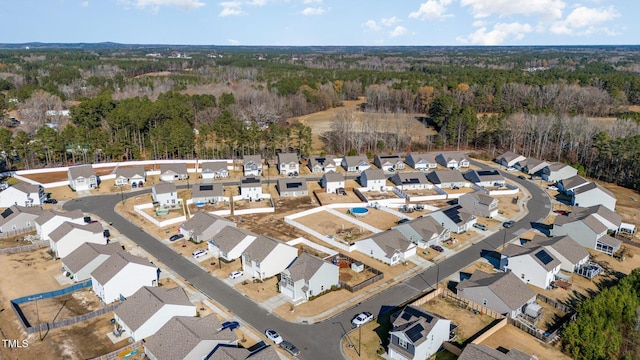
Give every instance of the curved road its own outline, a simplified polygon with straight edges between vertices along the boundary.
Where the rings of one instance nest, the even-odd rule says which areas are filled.
[[[351,326],[350,321],[354,314],[363,311],[369,311],[373,313],[383,313],[418,296],[432,288],[436,282],[452,275],[480,258],[482,250],[494,250],[502,246],[506,239],[512,239],[525,229],[529,229],[531,223],[541,221],[547,217],[551,209],[550,199],[544,191],[530,181],[518,179],[509,173],[502,173],[506,177],[516,181],[530,192],[532,198],[527,202],[528,213],[511,228],[501,230],[410,278],[403,281],[341,313],[330,319],[311,325],[291,323],[272,315],[249,299],[174,251],[114,211],[115,206],[121,199],[121,194],[93,196],[74,199],[64,204],[64,209],[71,210],[80,209],[85,212],[92,213],[113,224],[112,226],[136,243],[151,255],[185,279],[192,285],[259,331],[269,328],[275,329],[301,349],[300,359],[341,359],[340,339]],[[476,166],[487,167],[482,164],[473,162]]]

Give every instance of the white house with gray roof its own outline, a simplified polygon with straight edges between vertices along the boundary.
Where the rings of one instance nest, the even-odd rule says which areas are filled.
[[[523,156],[519,154],[509,151],[508,151],[497,157],[495,161],[499,164],[506,167],[513,167],[519,162],[526,160],[527,159]]]
[[[232,261],[241,257],[243,252],[245,251],[258,236],[247,230],[233,226],[225,226],[208,241],[208,251],[214,256],[225,260],[226,261]]]
[[[152,198],[154,202],[159,206],[166,207],[173,207],[178,205],[180,201],[178,197],[177,190],[176,186],[173,183],[162,181],[152,186]]]
[[[98,185],[98,180],[96,175],[91,165],[82,165],[78,166],[68,167],[68,172],[69,186],[75,191],[85,191],[95,189]]]
[[[258,155],[245,155],[243,159],[243,172],[244,176],[261,176],[263,167],[262,164],[262,158]]]
[[[561,162],[552,162],[546,167],[542,171],[542,177],[544,181],[551,182],[557,182],[561,180],[570,178],[577,175],[577,169],[569,165],[565,164]]]
[[[572,273],[589,261],[590,253],[581,245],[568,236],[565,236],[549,238],[541,236],[535,236],[531,241],[526,243],[525,246],[532,247],[541,246],[557,259],[561,262],[561,270]]]
[[[362,172],[359,178],[360,183],[363,188],[367,191],[384,191],[386,186],[387,176],[383,170],[375,169],[367,169]]]
[[[84,224],[84,214],[80,209],[67,212],[49,211],[45,211],[35,220],[37,235],[43,240],[51,241],[49,234],[65,222],[69,222],[79,224]]]
[[[393,175],[390,180],[395,185],[397,189],[405,191],[406,190],[416,190],[431,189],[433,186],[428,180],[426,176],[423,172],[401,172]]]
[[[414,243],[420,248],[424,249],[429,247],[432,245],[437,245],[449,239],[451,232],[431,217],[420,217],[398,225],[391,228],[401,232],[405,238]]]
[[[25,207],[42,205],[44,201],[47,198],[44,189],[41,185],[35,185],[20,181],[0,192],[0,208],[7,208],[13,205],[25,206]]]
[[[279,286],[280,292],[289,297],[294,302],[306,301],[312,296],[317,296],[323,292],[339,286],[339,267],[331,263],[317,257],[311,255],[305,252],[298,257],[289,268],[281,271]]]
[[[558,191],[563,193],[569,196],[571,196],[576,189],[582,186],[584,186],[590,183],[590,181],[578,175],[576,175],[571,177],[561,180],[557,183]]]
[[[336,166],[334,161],[335,157],[331,155],[328,155],[324,157],[316,156],[310,156],[307,165],[312,173],[321,173],[336,172]]]
[[[160,181],[172,182],[178,180],[185,180],[189,178],[187,167],[187,163],[172,163],[168,164],[161,164],[160,169]]]
[[[278,156],[278,169],[280,174],[284,175],[295,174],[299,174],[299,161],[297,153],[279,153]]]
[[[597,250],[607,254],[612,255],[620,249],[622,242],[607,234],[616,232],[621,224],[621,218],[605,207],[594,206],[587,208],[573,207],[571,213],[567,216],[560,215],[555,217],[550,233],[551,236],[568,236],[584,247]]]
[[[248,276],[262,280],[272,277],[280,273],[290,266],[297,257],[298,253],[298,249],[277,240],[264,236],[260,235],[246,248],[241,257],[242,261],[242,268],[246,276]]]
[[[391,266],[404,262],[416,254],[416,244],[407,239],[402,232],[396,229],[392,229],[387,231],[376,234],[356,242],[356,250],[375,259],[379,260]]]
[[[465,179],[474,184],[481,187],[505,187],[506,181],[498,170],[475,170],[471,169],[464,173],[463,176]]]
[[[432,171],[427,174],[427,179],[437,187],[442,188],[452,188],[456,187],[460,188],[469,186],[469,183],[465,179],[460,171],[453,169],[455,170],[436,170]]]
[[[45,211],[40,207],[26,207],[13,205],[0,213],[0,232],[10,234],[18,234],[36,230],[36,219],[42,215]]]
[[[615,195],[612,192],[596,183],[593,182],[577,188],[573,190],[571,201],[571,204],[575,206],[586,207],[601,205],[606,207],[611,210],[615,210],[617,200]]]
[[[482,344],[477,344],[471,343],[466,345],[459,357],[458,360],[529,360],[536,359],[531,355],[527,354],[515,348],[506,351],[503,349],[498,350]]]
[[[546,249],[540,246],[528,247],[511,244],[507,244],[500,254],[504,257],[501,261],[501,270],[511,271],[523,282],[546,290],[556,278],[556,274],[560,273],[561,262]]]
[[[210,240],[224,228],[228,226],[233,227],[237,225],[232,221],[220,216],[201,211],[193,214],[189,220],[179,226],[179,232],[185,236],[185,238],[190,239],[197,243]]]
[[[520,161],[514,167],[519,170],[532,176],[542,176],[543,169],[550,164],[545,161],[534,158],[529,157],[526,160]]]
[[[451,321],[435,315],[418,306],[407,305],[400,311],[391,316],[391,320],[392,328],[389,333],[389,342],[387,355],[389,359],[402,360],[413,359],[417,360],[430,358],[439,350],[444,342],[450,340],[451,326]]]
[[[163,326],[149,339],[144,342],[145,356],[152,360],[173,360],[177,359],[190,360],[215,359],[208,356],[221,345],[231,346],[236,347],[238,339],[234,332],[228,329],[221,330],[221,324],[216,314],[211,314],[205,317],[194,317],[176,316],[172,318]],[[220,360],[228,360],[231,358],[221,356]]]
[[[412,153],[407,156],[405,160],[406,164],[410,166],[416,170],[425,172],[429,170],[437,168],[436,153]]]
[[[436,162],[442,166],[451,169],[457,169],[469,167],[470,163],[468,157],[464,153],[460,152],[446,152],[440,153],[436,156]]]
[[[201,183],[197,184],[194,184],[191,189],[192,191],[192,200],[194,204],[214,204],[222,202],[225,200],[224,193],[224,186],[220,183]]]
[[[133,166],[131,167],[120,167],[116,168],[115,175],[115,185],[118,186],[130,185],[141,186],[146,183],[146,172],[144,166]]]
[[[434,211],[423,216],[433,218],[436,222],[440,223],[443,227],[454,233],[462,233],[470,229],[477,222],[477,218],[471,213],[471,211],[459,204]]]
[[[397,170],[401,170],[405,168],[405,163],[399,155],[376,155],[374,158],[374,165],[380,169],[386,172],[393,172]]]
[[[72,222],[64,222],[49,234],[49,241],[51,249],[57,258],[64,258],[84,243],[106,244],[106,240],[103,234],[103,230],[102,225],[98,222],[86,224],[80,224]]]
[[[290,177],[286,178],[279,178],[277,181],[277,187],[280,197],[283,198],[304,196],[308,196],[308,190],[306,180],[306,178],[296,177]]]
[[[499,202],[498,199],[492,197],[480,191],[473,192],[464,194],[458,198],[458,204],[476,216],[480,216],[488,218],[492,218],[498,216],[498,206]]]
[[[92,287],[94,292],[103,303],[108,304],[131,296],[143,286],[156,286],[159,274],[159,268],[155,265],[151,263],[148,259],[132,255],[127,252],[116,252],[91,272]]]
[[[196,306],[190,302],[188,297],[182,287],[176,287],[169,289],[161,287],[157,287],[143,286],[121,304],[114,311],[114,318],[126,337],[131,337],[135,341],[141,340],[153,335],[158,331],[175,316],[195,317],[197,313]]]
[[[344,169],[348,172],[362,172],[370,168],[372,166],[366,156],[360,155],[354,156],[346,156],[342,158],[342,162],[341,164]]]
[[[81,282],[91,278],[91,274],[95,269],[112,255],[117,252],[123,252],[125,251],[120,244],[116,242],[114,242],[104,245],[92,243],[85,243],[79,246],[79,247],[62,259],[62,265],[66,272],[67,272],[71,275],[74,282]]]
[[[498,313],[514,318],[523,312],[524,305],[536,303],[536,293],[517,277],[515,273],[511,272],[486,273],[479,270],[475,270],[468,279],[463,280],[456,286],[457,295],[463,298],[484,306]]]
[[[242,198],[250,201],[254,201],[262,198],[263,190],[262,192],[262,187],[261,178],[254,176],[246,176],[241,179],[240,186],[240,194]]]
[[[345,176],[342,174],[334,172],[330,172],[324,174],[321,179],[321,186],[325,189],[327,193],[336,193],[338,189],[345,189]]]
[[[226,160],[221,161],[209,161],[201,163],[201,175],[202,179],[208,179],[225,178],[229,177],[228,165]]]

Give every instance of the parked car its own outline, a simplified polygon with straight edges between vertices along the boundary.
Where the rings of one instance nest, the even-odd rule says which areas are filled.
[[[554,210],[554,214],[555,213],[559,215],[567,215],[568,213],[567,211],[563,210]]]
[[[460,189],[458,188],[460,187],[455,185],[451,187],[451,189],[456,190]]]
[[[290,342],[285,340],[279,344],[280,347],[288,353],[293,356],[297,356],[300,354],[300,350],[294,345]]]
[[[205,250],[198,250],[192,253],[193,258],[197,259],[204,256],[208,254],[209,253]]]
[[[56,204],[59,202],[55,199],[50,198],[43,200],[43,203],[48,204]]]
[[[515,223],[516,222],[512,220],[508,220],[503,223],[503,227],[506,228],[511,228]]]
[[[283,341],[283,339],[281,335],[276,331],[272,329],[266,329],[265,332],[265,334],[269,340],[275,343],[276,345],[282,343]]]
[[[430,245],[430,248],[438,252],[443,252],[444,250],[445,249],[438,245]]]
[[[359,327],[373,320],[374,318],[373,314],[369,312],[363,312],[358,314],[353,318],[351,322],[353,327]]]
[[[410,219],[404,218],[399,220],[398,219],[397,224],[402,224],[410,221]]]
[[[103,237],[108,238],[110,237],[110,230],[108,229],[104,229],[103,232]]]
[[[519,175],[518,178],[524,180],[528,179],[523,175]]]
[[[137,188],[137,184],[138,183],[135,182],[131,183],[131,188]]]
[[[235,279],[239,277],[243,276],[243,271],[232,271],[229,276],[231,279]]]
[[[183,234],[176,234],[174,235],[173,235],[168,239],[173,242],[174,241],[176,241],[185,237],[184,236]]]
[[[509,167],[505,170],[510,171],[514,171],[517,169],[514,167]]]
[[[559,189],[555,186],[547,186],[548,191],[549,190],[556,191]]]
[[[222,328],[220,330],[228,329],[232,331],[236,329],[240,326],[239,322],[235,321],[226,321],[221,324]]]
[[[474,223],[473,226],[474,227],[483,231],[487,231],[488,229],[489,228],[485,225],[480,223]]]

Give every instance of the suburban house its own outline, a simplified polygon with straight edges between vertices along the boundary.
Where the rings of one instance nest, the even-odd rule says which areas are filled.
[[[252,201],[258,200],[262,198],[262,184],[260,178],[252,175],[253,176],[247,176],[242,178],[240,184],[240,195],[245,199]]]
[[[47,198],[42,185],[34,185],[21,181],[7,188],[0,193],[0,208],[7,208],[13,205],[25,206],[25,207],[42,205]]]
[[[590,183],[590,181],[578,175],[574,175],[574,176],[558,181],[557,185],[558,191],[570,196],[573,194],[574,190],[582,186],[584,186]]]
[[[501,270],[513,272],[522,282],[536,286],[543,289],[547,289],[556,278],[556,274],[560,273],[561,262],[548,251],[544,248],[540,246],[530,247],[521,246],[513,244],[508,244],[502,251]]]
[[[164,207],[173,207],[180,203],[178,196],[176,187],[173,183],[162,181],[152,186],[152,196],[154,204]]]
[[[432,217],[419,217],[408,222],[400,224],[392,228],[401,232],[405,238],[414,243],[420,248],[424,249],[432,245],[437,245],[449,239],[451,232],[443,226]]]
[[[49,234],[49,241],[51,249],[57,258],[64,258],[84,243],[106,244],[106,240],[103,234],[103,229],[101,224],[97,222],[86,224],[81,224],[70,222],[64,222]]]
[[[169,289],[161,287],[157,287],[143,286],[118,306],[114,311],[114,318],[120,329],[127,337],[131,337],[135,341],[139,341],[153,335],[169,321],[175,316],[196,317],[196,306],[191,303],[183,288],[179,286]]]
[[[41,207],[26,207],[13,205],[6,209],[0,213],[0,232],[10,235],[23,233],[36,230],[36,219],[45,213],[44,212]]]
[[[187,222],[183,223],[179,226],[179,232],[184,235],[186,239],[192,239],[194,242],[199,243],[210,240],[224,228],[228,226],[233,228],[237,225],[232,221],[228,220],[220,216],[211,214],[206,212],[200,211],[193,214]]]
[[[492,348],[486,345],[480,344],[469,343],[463,350],[457,360],[480,360],[478,359],[487,360],[529,360],[534,359],[534,357],[519,350],[514,348],[505,352],[505,350],[501,349],[500,350]]]
[[[342,162],[341,164],[344,169],[348,172],[361,172],[367,170],[372,166],[366,156],[358,155],[356,156],[346,156],[342,158]]]
[[[458,205],[454,205],[438,210],[432,212],[423,216],[433,218],[436,222],[440,223],[443,227],[454,233],[462,233],[470,229],[477,221],[476,217],[469,212],[471,211],[463,207],[459,203]]]
[[[463,174],[463,177],[470,182],[478,186],[483,187],[503,187],[506,185],[506,181],[498,170],[469,170]]]
[[[424,309],[417,306],[407,305],[399,312],[391,316],[391,320],[392,328],[389,333],[388,358],[398,360],[416,359],[415,360],[427,359],[434,355],[441,347],[443,343],[450,340],[451,328],[451,321],[437,316],[428,312]]]
[[[575,206],[588,207],[598,205],[603,205],[611,210],[615,210],[617,200],[615,195],[611,191],[593,182],[586,185],[574,189],[572,195],[571,204]]]
[[[258,155],[245,155],[243,159],[243,172],[244,176],[260,176],[262,173],[262,158]]]
[[[232,261],[241,257],[242,254],[252,242],[256,239],[258,235],[254,234],[247,230],[233,226],[227,226],[223,228],[208,241],[208,249],[211,254],[226,261]]]
[[[95,294],[106,304],[131,296],[143,286],[156,286],[159,274],[159,268],[146,259],[123,251],[114,253],[91,273],[92,287]]]
[[[518,154],[510,151],[508,151],[497,157],[495,161],[499,164],[508,168],[513,167],[518,163],[523,161],[527,159],[523,156]]]
[[[428,180],[426,176],[423,172],[401,172],[393,175],[390,180],[395,185],[397,189],[405,191],[406,190],[415,190],[432,189],[432,184]]]
[[[114,242],[104,245],[86,242],[62,259],[62,266],[69,274],[75,282],[81,282],[91,278],[91,274],[95,269],[112,255],[117,252],[124,252],[121,244]]]
[[[279,286],[280,292],[289,297],[293,302],[306,301],[313,296],[317,296],[333,287],[339,286],[339,267],[329,262],[304,252],[297,258],[289,268],[281,271]]]
[[[201,165],[201,175],[202,179],[208,179],[225,178],[229,177],[228,165],[226,160],[222,161],[213,161],[203,162]]]
[[[387,177],[383,171],[378,169],[367,169],[361,173],[359,178],[361,186],[367,190],[365,191],[384,191],[386,186]]]
[[[278,156],[278,170],[281,175],[287,175],[291,174],[298,175],[299,173],[299,161],[297,153],[279,153]]]
[[[446,167],[450,169],[456,169],[469,167],[470,164],[468,158],[464,153],[458,152],[444,152],[446,153],[441,153],[436,156],[436,162],[442,166]]]
[[[414,153],[416,154],[411,154],[407,156],[405,160],[406,164],[418,171],[426,171],[437,168],[436,153]]]
[[[185,180],[189,178],[187,167],[186,163],[171,163],[169,164],[161,164],[160,171],[160,181],[164,181],[171,182],[177,180]]]
[[[334,156],[329,155],[325,157],[311,156],[308,161],[308,167],[312,173],[321,173],[336,172],[336,166],[334,160]]]
[[[620,249],[622,242],[608,234],[614,234],[618,229],[621,223],[621,218],[609,209],[603,206],[593,206],[588,208],[573,207],[572,212],[567,216],[556,216],[550,230],[550,236],[568,236],[584,247],[597,250],[607,254],[612,255]]]
[[[427,173],[427,179],[436,186],[440,188],[459,188],[466,187],[468,183],[466,181],[463,176],[461,172],[457,170],[435,170]]]
[[[548,182],[557,182],[561,180],[570,178],[577,175],[577,169],[569,165],[567,165],[561,162],[552,162],[546,167],[542,170],[542,179]]]
[[[356,241],[356,249],[360,252],[385,263],[393,266],[406,261],[416,254],[416,244],[410,241],[398,229],[392,229],[371,236],[362,240]]]
[[[145,356],[152,360],[173,360],[177,359],[192,360],[208,359],[213,360],[229,360],[234,358],[209,356],[220,346],[227,346],[231,349],[236,349],[238,339],[234,332],[228,329],[221,329],[221,324],[215,313],[204,317],[175,316],[159,329],[154,336],[144,342]],[[263,358],[257,358],[254,360],[263,360]],[[241,350],[248,352],[245,348]]]
[[[132,167],[117,167],[115,171],[115,185],[120,186],[129,185],[138,187],[139,186],[143,186],[146,182],[146,174],[144,166],[134,166]]]
[[[533,158],[527,158],[527,159],[516,164],[516,168],[520,167],[520,171],[524,172],[532,176],[542,176],[543,171],[549,164],[545,161]]]
[[[290,177],[288,178],[279,178],[277,181],[277,187],[279,194],[281,198],[293,197],[304,196],[308,196],[308,190],[306,180],[305,178],[295,177]]]
[[[36,229],[38,236],[43,240],[50,240],[49,234],[65,222],[70,222],[78,224],[85,224],[84,215],[80,209],[68,212],[48,211],[43,212],[35,221]]]
[[[498,206],[499,202],[498,199],[494,198],[479,191],[464,194],[458,198],[458,204],[463,205],[461,206],[476,216],[481,216],[487,218],[492,218],[498,216]]]
[[[522,313],[523,309],[527,304],[531,304],[536,302],[536,293],[517,277],[515,273],[509,272],[487,273],[479,270],[475,270],[468,279],[463,280],[456,286],[457,295],[463,298],[484,306],[494,311],[499,314],[506,315],[513,318]]]
[[[298,249],[279,241],[265,236],[259,235],[245,250],[242,254],[242,267],[245,275],[262,280],[272,277],[280,273],[290,266],[297,257],[298,253]]]
[[[82,165],[78,166],[69,167],[68,170],[69,185],[73,191],[85,191],[97,188],[98,184],[98,178],[95,173],[91,165]]]
[[[397,170],[405,169],[405,164],[400,156],[396,155],[378,155],[374,157],[374,165],[380,169],[386,172],[393,172]]]
[[[325,189],[327,193],[336,193],[338,189],[345,189],[345,176],[342,174],[334,172],[330,172],[324,174],[321,179],[321,186]]]
[[[549,253],[561,262],[561,270],[572,273],[578,270],[582,266],[586,264],[589,260],[590,253],[581,245],[568,236],[565,236],[549,238],[541,236],[535,236],[531,241],[526,243],[525,246],[530,247],[534,247],[539,246],[544,248]]]
[[[199,205],[210,204],[214,204],[224,202],[225,199],[224,194],[224,186],[220,183],[201,183],[199,184],[194,184],[192,187],[192,200],[194,204]]]

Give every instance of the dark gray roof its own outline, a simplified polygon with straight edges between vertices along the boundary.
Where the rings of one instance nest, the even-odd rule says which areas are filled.
[[[219,344],[214,348],[204,360],[244,360],[248,357],[250,353],[248,349],[225,344]]]
[[[377,169],[368,169],[364,171],[362,176],[366,176],[367,181],[368,180],[386,180],[387,176],[385,174],[383,170]]]
[[[136,176],[140,176],[144,178],[146,174],[145,170],[143,166],[134,166],[132,167],[118,167],[116,170],[116,178],[118,177],[122,177],[130,179]]]
[[[192,306],[195,314],[196,312],[195,306],[190,301],[184,290],[180,287],[169,289],[158,287],[144,286],[130,296],[120,305],[113,311],[132,331],[136,331],[165,305],[173,305]]]
[[[167,173],[171,173],[180,174],[178,175],[186,174],[188,173],[187,168],[187,164],[185,163],[172,163],[170,164],[161,164],[160,170],[162,175],[163,174]]]
[[[305,252],[303,252],[293,263],[285,272],[289,272],[290,276],[293,281],[304,280],[309,280],[325,263],[330,264],[325,261],[317,257],[311,255]]]
[[[474,216],[465,209],[460,205],[453,205],[446,208],[441,209],[434,212],[441,212],[449,218],[453,222],[458,225],[465,224],[474,219]],[[425,215],[429,217],[429,214]]]
[[[426,176],[423,172],[400,172],[393,175],[391,180],[394,184],[398,186],[402,185],[425,184],[429,183]]]
[[[21,181],[11,186],[15,189],[27,194],[38,193],[40,189],[41,185],[38,185],[30,184],[26,182]]]
[[[281,194],[284,191],[304,191],[308,190],[306,180],[306,178],[294,177],[288,177],[286,178],[278,178],[277,182],[278,190]]]
[[[177,193],[177,189],[175,185],[175,184],[169,182],[161,181],[156,184],[152,187],[155,189],[155,193],[158,194],[172,193]]]
[[[224,170],[228,170],[228,168],[227,161],[211,161],[207,162],[203,162],[201,165],[202,170],[209,170],[214,172]]]
[[[468,278],[459,283],[456,288],[460,290],[475,287],[486,287],[506,304],[510,309],[515,310],[520,308],[530,300],[536,296],[536,293],[531,289],[512,272],[488,273],[477,270]]]
[[[525,256],[529,256],[535,261],[542,267],[546,270],[550,271],[562,263],[552,255],[545,251],[543,247],[539,246],[526,247],[513,244],[508,244],[501,253],[508,257]],[[548,260],[544,261],[539,255],[542,250],[544,257]]]
[[[504,178],[498,170],[472,170],[474,169],[468,171],[463,174],[464,178],[474,183],[479,182],[493,181],[496,182],[504,182]]]
[[[58,216],[70,219],[77,219],[85,217],[82,210],[78,209],[73,211],[65,212],[60,212],[51,210],[49,211],[45,211],[35,220],[37,224],[42,225],[57,216]]]
[[[89,232],[95,234],[104,232],[102,226],[99,222],[86,224],[79,224],[66,221],[59,226],[50,233],[49,236],[54,242],[58,242],[74,229],[77,229]]]
[[[278,155],[278,164],[287,163],[285,164],[294,163],[298,164],[298,155],[295,153],[281,153],[279,154]]]
[[[81,270],[98,256],[101,255],[111,255],[117,252],[124,252],[121,245],[117,242],[114,242],[104,245],[92,243],[84,243],[61,260],[62,262],[72,273],[76,273]]]
[[[267,257],[280,243],[284,244],[284,243],[268,237],[262,235],[258,235],[256,239],[248,246],[244,253],[248,255],[252,260],[261,261]]]
[[[222,252],[228,253],[244,239],[248,236],[256,237],[259,236],[247,230],[233,226],[226,226],[211,238],[213,242]]]
[[[95,176],[95,173],[92,167],[92,165],[81,165],[79,166],[75,166],[71,167],[70,166],[68,170],[71,175],[72,179],[76,179],[80,177],[87,178],[92,177],[90,176]]]
[[[434,234],[441,234],[445,229],[444,227],[431,217],[426,216],[424,217],[420,217],[410,221],[405,225],[409,226],[420,235],[423,239],[428,240],[432,238]]]
[[[407,251],[410,247],[415,246],[413,243],[406,239],[400,231],[396,229],[392,229],[371,236],[370,238],[382,249],[384,250],[386,255],[390,257],[397,252],[403,252]]]
[[[192,198],[207,197],[219,197],[223,196],[223,191],[224,191],[222,183],[202,183],[198,184],[194,184],[192,188]]]
[[[0,226],[1,226],[22,214],[28,214],[35,218],[34,220],[45,212],[41,207],[25,207],[16,205],[12,205],[12,206],[4,210],[0,215]]]
[[[253,176],[246,176],[241,179],[241,183],[240,186],[243,187],[250,187],[261,186],[261,180],[259,177]]]
[[[345,177],[343,174],[330,171],[332,172],[325,173],[323,176],[325,179],[327,183],[336,182],[343,182],[345,181]]]
[[[435,170],[428,173],[427,177],[433,184],[451,183],[466,182],[461,172],[457,170]]]
[[[540,170],[546,166],[548,165],[548,163],[542,160],[537,159],[533,158],[528,158],[524,161],[526,162],[524,166],[525,166],[530,174],[536,170]]]
[[[276,350],[273,346],[268,346],[259,349],[251,353],[246,359],[249,360],[281,360],[281,359]]]
[[[357,155],[355,156],[346,156],[345,155],[344,160],[347,166],[347,168],[350,167],[354,167],[358,166],[362,164],[369,164],[369,161],[367,157],[362,155]]]
[[[471,343],[466,346],[461,354],[458,358],[458,360],[530,360],[534,358],[516,349],[512,349],[506,353],[497,350],[481,344],[475,344]]]
[[[400,331],[404,333],[411,341],[416,346],[417,346],[426,340],[427,335],[430,333],[438,321],[444,319],[429,312],[425,311],[425,309],[411,305],[406,305],[400,312],[392,315],[391,320],[393,327],[392,332]]]
[[[222,325],[214,313],[203,318],[199,317],[189,317],[177,316],[172,318],[149,339],[145,342],[145,348],[158,360],[168,360],[183,359],[201,342],[207,340],[217,340],[223,342],[232,342],[237,341],[237,337],[233,332],[228,329],[217,331]]]
[[[199,211],[192,215],[188,221],[180,225],[180,228],[184,229],[188,231],[192,232],[197,235],[200,235],[205,232],[208,228],[212,226],[218,222],[224,222],[230,225],[234,224],[232,221],[220,216],[202,211]]]
[[[578,175],[573,175],[575,176],[569,177],[570,178],[560,180],[565,190],[575,188],[573,187],[582,186],[590,182],[588,180]]]
[[[308,164],[310,168],[312,168],[317,165],[321,165],[324,169],[327,165],[331,165],[335,168],[334,156],[330,155],[328,155],[324,157],[315,156],[311,156],[308,161]]]
[[[589,253],[586,249],[571,238],[567,236],[550,238],[536,236],[527,246],[538,246],[551,247],[572,263],[575,264],[584,259],[589,257]]]
[[[130,263],[135,263],[155,268],[157,267],[150,263],[148,259],[132,255],[127,252],[116,252],[107,260],[95,269],[91,274],[100,284],[104,285],[116,275]]]

